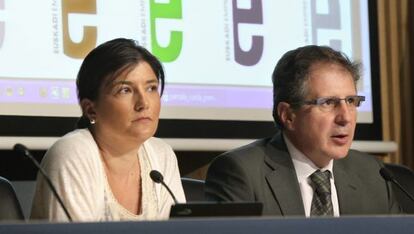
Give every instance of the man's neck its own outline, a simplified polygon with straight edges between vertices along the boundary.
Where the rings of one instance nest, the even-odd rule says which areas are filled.
[[[318,168],[321,169],[328,169],[332,171],[333,159],[328,160],[323,162],[320,162],[312,158],[307,155],[296,146],[289,136],[289,135],[284,132],[283,133],[283,137],[285,141],[288,150],[291,157],[298,162],[306,164],[316,169]]]

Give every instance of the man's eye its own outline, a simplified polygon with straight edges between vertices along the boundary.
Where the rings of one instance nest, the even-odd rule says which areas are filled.
[[[354,97],[350,97],[346,99],[346,101],[348,104],[352,104],[356,103],[356,98]]]
[[[329,99],[325,99],[322,103],[322,105],[331,106],[331,105],[335,105],[336,101],[336,100],[332,98],[327,98]]]

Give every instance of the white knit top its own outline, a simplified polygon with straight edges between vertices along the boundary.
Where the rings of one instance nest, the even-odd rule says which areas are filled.
[[[127,220],[154,220],[167,219],[173,201],[167,190],[160,185],[153,182],[148,173],[154,169],[160,171],[164,177],[164,181],[170,188],[179,202],[186,202],[180,178],[176,157],[170,146],[157,138],[150,138],[140,148],[138,153],[141,167],[142,195],[142,212],[138,215],[132,213],[119,204],[113,194],[109,185],[97,145],[88,129],[81,129],[69,133],[56,142],[48,151],[42,161],[42,165],[52,181],[74,221],[104,221]],[[32,210],[31,219],[47,219],[53,221],[67,221],[65,214],[42,176],[38,173],[36,190]]]

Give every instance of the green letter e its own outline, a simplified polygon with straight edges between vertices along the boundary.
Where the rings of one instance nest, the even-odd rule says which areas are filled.
[[[172,0],[168,3],[156,3],[156,0],[150,0],[150,19],[151,35],[151,39],[152,53],[157,57],[163,62],[171,62],[175,60],[179,55],[182,47],[183,37],[182,32],[178,31],[171,31],[170,43],[165,47],[161,47],[158,42],[156,36],[156,20],[161,18],[172,19],[182,19],[182,4],[181,0]]]

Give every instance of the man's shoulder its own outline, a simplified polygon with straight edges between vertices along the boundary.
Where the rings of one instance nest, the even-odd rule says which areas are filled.
[[[236,161],[244,164],[248,164],[252,163],[255,164],[263,162],[263,160],[266,154],[267,149],[269,146],[271,139],[272,138],[261,138],[263,139],[256,140],[250,143],[228,151],[223,153],[216,158],[216,159]]]
[[[247,155],[243,157],[245,157],[248,155],[249,155],[254,152],[259,152],[263,150],[267,145],[270,139],[271,138],[263,138],[254,141],[248,144],[235,148],[224,153],[222,154],[225,155]]]
[[[370,162],[368,161],[376,162],[378,161],[374,156],[367,153],[356,150],[354,150],[350,149],[347,157],[345,157],[345,160],[352,161],[365,162],[363,161]]]
[[[344,159],[337,160],[337,163],[342,165],[346,167],[351,170],[356,170],[360,171],[369,170],[373,170],[371,169],[378,170],[381,166],[381,162],[375,157],[373,155],[355,150],[350,150],[347,156],[348,157],[342,158]]]

